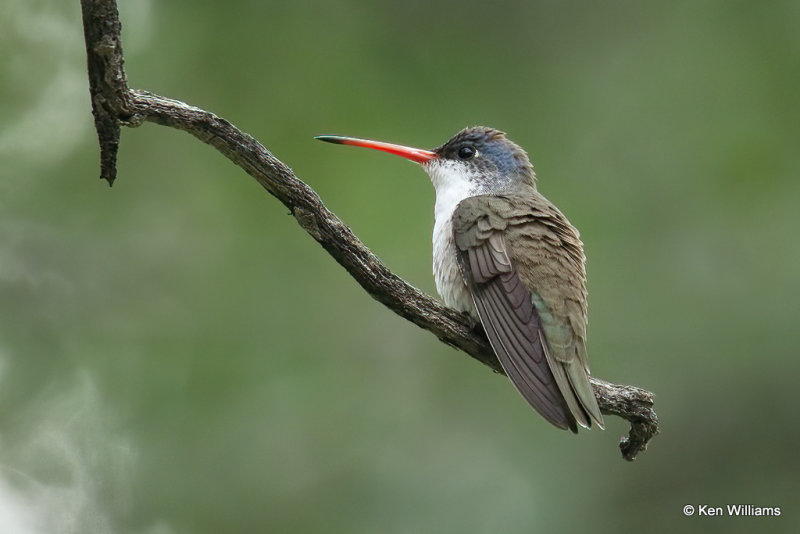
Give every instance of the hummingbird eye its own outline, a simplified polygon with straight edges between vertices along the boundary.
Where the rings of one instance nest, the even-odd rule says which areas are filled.
[[[460,160],[468,160],[473,158],[478,153],[473,147],[469,146],[464,146],[459,149],[457,154]]]

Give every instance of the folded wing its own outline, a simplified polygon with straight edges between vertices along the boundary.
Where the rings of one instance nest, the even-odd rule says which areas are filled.
[[[588,428],[593,420],[602,428],[602,418],[589,382],[585,351],[586,297],[583,252],[577,232],[556,208],[534,190],[524,195],[470,197],[459,204],[453,216],[454,234],[462,275],[469,286],[481,321],[498,359],[514,385],[532,407],[555,426],[576,431],[577,423]]]

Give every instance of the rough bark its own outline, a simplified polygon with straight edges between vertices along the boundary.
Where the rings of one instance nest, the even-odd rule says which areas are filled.
[[[391,272],[353,233],[340,219],[327,209],[318,195],[260,143],[225,120],[209,112],[178,101],[128,87],[125,73],[116,0],[81,0],[86,45],[90,93],[100,148],[101,170],[100,177],[112,184],[116,176],[116,159],[122,125],[134,127],[146,121],[183,130],[215,148],[254,178],[290,210],[302,228],[318,242],[373,297],[399,315],[436,335],[439,340],[466,353],[498,373],[504,373],[485,336],[473,329],[469,319],[413,287]],[[625,460],[633,460],[659,430],[657,417],[653,408],[654,394],[640,388],[615,384],[592,378],[592,384],[602,413],[624,418],[631,423],[630,433],[618,444]]]

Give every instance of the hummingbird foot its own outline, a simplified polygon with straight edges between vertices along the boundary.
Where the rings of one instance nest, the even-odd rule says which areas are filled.
[[[488,338],[484,328],[482,324],[479,319],[474,318],[471,314],[465,312],[463,315],[471,324],[471,330],[474,335],[488,342]]]

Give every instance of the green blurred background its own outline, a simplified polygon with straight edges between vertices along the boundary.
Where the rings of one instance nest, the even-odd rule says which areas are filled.
[[[339,133],[428,147],[439,144],[465,125],[484,124],[502,129],[531,153],[542,190],[581,229],[589,259],[590,355],[594,375],[656,391],[663,432],[633,465],[622,461],[615,445],[626,424],[609,417],[607,430],[572,435],[554,430],[530,410],[506,381],[375,303],[254,181],[212,149],[184,133],[149,124],[123,131],[118,181],[112,190],[98,180],[98,150],[90,110],[78,0],[5,0],[0,6],[0,292],[0,533],[115,533],[160,534],[243,532],[515,533],[520,532],[797,532],[800,528],[798,389],[800,262],[800,2],[702,2],[251,2],[122,1],[123,40],[130,84],[214,111],[255,136],[298,173],[387,265],[422,290],[434,292],[430,264],[433,191],[424,173],[401,158],[316,143],[314,134]],[[684,504],[781,506],[781,518],[683,517]]]

